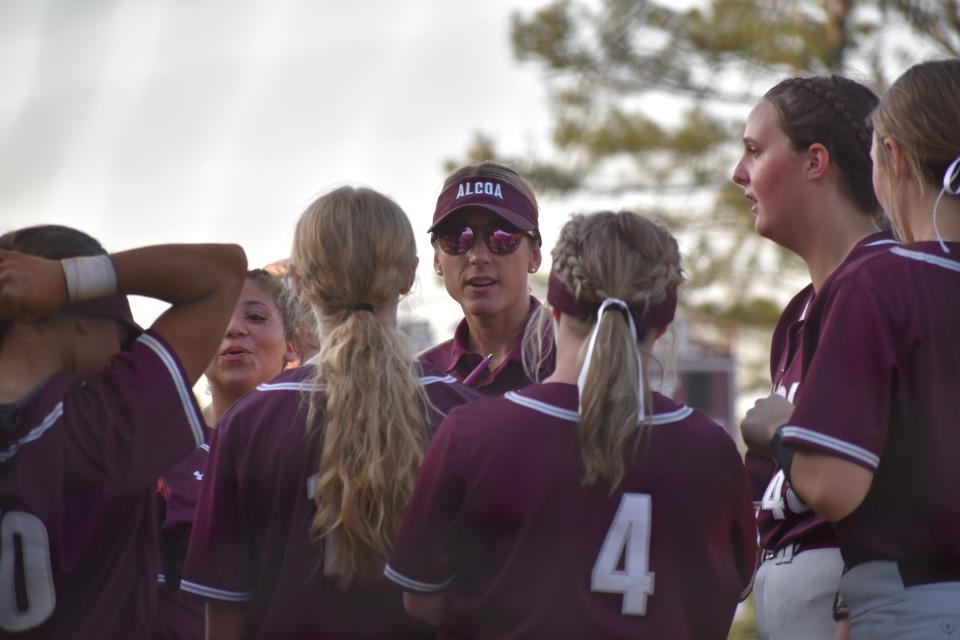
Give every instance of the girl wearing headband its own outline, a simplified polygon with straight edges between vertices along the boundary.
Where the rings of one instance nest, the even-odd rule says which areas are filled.
[[[554,253],[548,300],[556,332],[556,370],[542,383],[451,411],[433,437],[385,574],[405,590],[404,601],[410,614],[440,626],[443,637],[637,638],[726,638],[738,600],[751,578],[755,557],[755,534],[746,475],[735,444],[723,429],[702,414],[652,391],[647,378],[647,354],[674,317],[677,288],[683,278],[677,244],[666,229],[636,214],[625,212],[575,216],[564,227]]]
[[[320,322],[319,353],[308,365],[284,372],[232,404],[211,439],[211,452],[204,475],[181,588],[206,599],[208,638],[430,638],[430,630],[403,615],[400,592],[382,578],[383,568],[432,428],[444,410],[479,395],[441,372],[419,369],[396,322],[397,305],[413,284],[417,262],[415,237],[406,215],[392,200],[370,189],[341,187],[318,198],[302,215],[296,227],[292,259],[297,288]]]
[[[245,259],[241,248],[228,245],[166,245],[130,250],[108,256],[97,241],[76,229],[51,225],[15,230],[0,237],[0,588],[0,636],[91,639],[112,638],[148,639],[157,610],[158,534],[156,479],[203,442],[202,417],[190,390],[216,349],[242,284]],[[172,305],[143,334],[133,322],[125,294],[148,295]]]
[[[757,232],[805,260],[812,282],[796,294],[783,311],[774,332],[770,356],[771,393],[793,401],[804,380],[800,355],[804,347],[802,331],[811,305],[831,276],[871,252],[887,250],[896,243],[889,232],[880,232],[877,222],[883,218],[872,188],[871,133],[868,117],[878,100],[871,90],[852,80],[836,75],[827,77],[797,77],[784,80],[769,90],[748,116],[743,139],[743,155],[733,171],[733,181],[742,187],[752,205]],[[832,525],[799,500],[773,458],[759,451],[748,451],[746,463],[753,490],[762,555],[753,590],[757,624],[762,639],[801,640],[832,637],[834,628],[833,605],[843,565]]]
[[[527,386],[533,379],[547,375],[552,369],[552,353],[542,362],[530,364],[522,349],[524,331],[539,303],[529,292],[527,276],[539,270],[541,259],[537,201],[530,185],[513,169],[494,162],[482,162],[462,167],[448,176],[438,199],[430,231],[434,252],[434,267],[452,298],[460,304],[464,315],[452,338],[424,352],[419,358],[491,396]]]
[[[805,381],[795,400],[796,409],[773,398],[757,405],[755,420],[744,422],[744,434],[755,447],[771,446],[800,499],[835,525],[845,567],[839,591],[849,610],[850,635],[854,638],[903,639],[945,637],[960,626],[960,476],[955,455],[960,448],[960,393],[960,201],[958,193],[960,130],[956,123],[956,105],[960,103],[960,59],[916,64],[892,85],[873,114],[873,179],[877,194],[904,244],[861,260],[827,283],[809,312],[804,339],[815,335],[815,343],[804,344]]]

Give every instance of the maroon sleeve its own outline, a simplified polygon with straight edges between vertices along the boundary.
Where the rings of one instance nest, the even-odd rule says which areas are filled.
[[[245,503],[246,494],[241,481],[243,454],[246,447],[237,424],[238,414],[232,411],[221,421],[210,442],[210,450],[198,499],[196,514],[190,538],[181,589],[206,598],[231,602],[245,602],[253,599],[257,583],[256,551]]]
[[[75,447],[107,478],[121,487],[136,488],[155,482],[158,477],[203,443],[203,419],[188,380],[176,355],[160,336],[148,331],[140,336],[130,351],[113,357],[103,374],[88,381],[67,396],[64,415],[72,424],[69,430]]]
[[[888,321],[873,291],[853,279],[847,279],[835,287],[825,302],[818,346],[813,356],[802,387],[796,398],[796,409],[789,423],[783,428],[782,441],[818,450],[843,458],[872,470],[876,469],[886,437],[895,375],[896,358]]]
[[[456,575],[458,550],[454,531],[465,495],[465,485],[457,461],[455,436],[456,428],[456,411],[441,423],[427,450],[423,464],[418,475],[413,495],[394,543],[394,548],[384,572],[385,576],[406,590],[421,592],[437,592],[447,588]]]

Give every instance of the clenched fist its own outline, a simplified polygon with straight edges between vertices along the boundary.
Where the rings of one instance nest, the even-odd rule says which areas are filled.
[[[750,449],[760,453],[770,454],[770,443],[778,428],[789,421],[794,411],[794,405],[780,395],[772,394],[770,396],[757,400],[753,408],[748,411],[741,424],[741,433],[745,442]]]
[[[36,320],[67,302],[67,295],[64,274],[60,261],[43,258],[10,251],[0,250],[0,317],[28,321]]]

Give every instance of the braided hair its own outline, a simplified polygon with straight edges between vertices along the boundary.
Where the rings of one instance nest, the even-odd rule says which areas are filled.
[[[552,254],[554,273],[580,301],[600,303],[607,298],[618,298],[632,307],[649,307],[663,301],[684,279],[677,242],[665,227],[633,212],[621,211],[574,216],[564,226]],[[638,422],[649,425],[652,402],[648,381],[644,379],[644,405],[649,415],[639,416],[636,393],[640,376],[646,373],[637,369],[637,354],[645,335],[632,336],[625,314],[606,312],[598,330],[593,359],[583,388],[578,436],[586,486],[602,480],[610,484],[611,491],[618,486],[625,472],[624,453],[626,441],[636,433]],[[572,320],[588,332],[598,320],[593,317]]]
[[[801,151],[816,143],[822,144],[827,150],[834,165],[841,173],[840,187],[858,209],[882,222],[883,216],[873,188],[870,150],[873,132],[869,117],[879,100],[872,90],[861,84],[839,75],[829,76],[795,77],[783,80],[768,91],[764,96],[777,111],[780,126],[796,151]]]

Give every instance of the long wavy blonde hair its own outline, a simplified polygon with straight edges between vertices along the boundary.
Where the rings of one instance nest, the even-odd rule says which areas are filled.
[[[632,307],[657,305],[684,280],[677,242],[665,227],[633,212],[621,211],[574,216],[564,225],[552,254],[554,274],[581,300],[599,303],[609,297],[619,298]],[[628,439],[637,433],[638,423],[647,428],[652,411],[652,396],[646,374],[647,366],[643,367],[646,416],[640,416],[637,399],[638,377],[637,358],[644,335],[632,336],[626,316],[616,310],[602,314],[592,361],[583,389],[578,436],[585,486],[604,480],[613,491],[620,483],[625,473],[624,450]],[[595,315],[588,318],[569,318],[583,334],[589,333],[598,320]],[[646,361],[648,353],[640,356]]]
[[[320,197],[305,210],[297,224],[292,255],[302,295],[321,320],[322,329],[313,382],[323,384],[323,390],[308,392],[307,430],[316,446],[318,480],[313,496],[317,509],[311,527],[311,538],[325,545],[324,573],[337,576],[341,585],[378,580],[410,496],[428,438],[427,412],[429,405],[411,350],[394,323],[370,311],[368,306],[395,305],[400,295],[410,287],[417,263],[415,238],[409,220],[397,204],[385,196],[367,188],[341,187]]]

